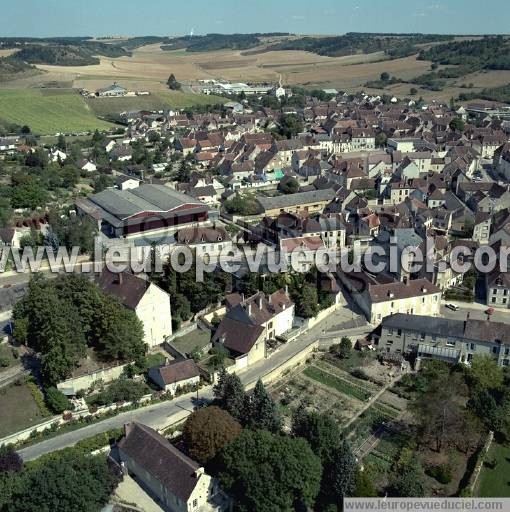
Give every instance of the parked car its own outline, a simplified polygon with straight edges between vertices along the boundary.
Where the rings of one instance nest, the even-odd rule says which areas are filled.
[[[450,309],[454,311],[458,311],[459,310],[459,306],[453,303],[447,303],[445,306]]]

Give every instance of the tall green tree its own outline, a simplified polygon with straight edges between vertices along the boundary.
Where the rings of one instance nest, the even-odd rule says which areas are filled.
[[[341,433],[337,424],[331,416],[315,412],[307,412],[303,407],[299,407],[294,413],[292,417],[292,432],[294,436],[302,437],[307,440],[314,453],[320,458],[323,464],[332,463],[334,451],[338,448],[341,441]]]
[[[230,413],[230,415],[238,421],[242,423],[245,418],[246,394],[240,379],[236,374],[228,374],[224,368],[220,373],[217,383],[213,386],[213,393],[218,406]]]
[[[114,297],[105,296],[102,302],[102,306],[95,318],[95,329],[94,336],[95,344],[98,348],[101,356],[107,360],[124,360],[141,359],[145,354],[146,350],[146,346],[143,340],[144,337],[143,326],[141,322],[133,311],[126,308]]]
[[[337,503],[342,501],[345,497],[349,497],[353,495],[356,487],[356,482],[358,470],[356,459],[348,442],[345,439],[334,452],[332,462],[325,469],[323,489],[329,496],[332,503]]]
[[[172,73],[169,77],[167,81],[168,88],[171,90],[181,90],[182,86],[181,85],[177,80],[174,74]]]
[[[246,415],[248,428],[266,430],[275,433],[280,431],[282,426],[282,418],[278,410],[277,405],[267,391],[260,379],[257,382],[252,395],[247,398]]]

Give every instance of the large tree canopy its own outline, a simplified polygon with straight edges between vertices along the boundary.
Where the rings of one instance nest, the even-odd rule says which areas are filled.
[[[254,431],[246,430],[235,440],[226,446],[220,455],[220,481],[226,491],[234,497],[239,511],[272,512],[276,510],[290,512],[302,507],[311,507],[319,491],[322,469],[319,458],[315,456],[304,439],[272,434],[266,431]]]
[[[116,484],[116,480],[110,472],[105,458],[84,455],[72,449],[56,453],[28,465],[20,472],[14,475],[10,474],[8,479],[0,477],[0,510],[7,512],[97,512],[106,504]]]
[[[216,406],[212,406],[194,411],[187,419],[183,429],[183,437],[191,457],[195,460],[204,465],[211,461],[224,446],[239,436],[242,430],[241,425],[227,412]]]
[[[64,274],[51,280],[36,276],[30,281],[26,295],[13,308],[13,317],[15,325],[14,335],[17,340],[26,344],[41,354],[41,374],[46,383],[52,385],[69,376],[88,347],[94,348],[98,357],[105,360],[130,360],[142,357],[146,349],[143,340],[143,327],[133,311],[127,309],[116,299],[103,293],[84,277],[73,274]]]

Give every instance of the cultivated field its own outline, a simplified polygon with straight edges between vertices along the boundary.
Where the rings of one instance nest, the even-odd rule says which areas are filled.
[[[109,129],[112,125],[97,118],[90,110],[81,96],[71,90],[45,90],[28,89],[26,90],[0,90],[0,119],[21,125],[28,125],[34,133],[45,134],[53,134],[57,132],[69,132],[92,131],[96,129]]]
[[[179,109],[198,105],[202,105],[223,103],[228,100],[222,97],[215,96],[172,91],[153,91],[150,96],[144,96],[117,98],[95,98],[86,100],[87,105],[96,115],[101,116],[116,114],[127,111],[148,110]]]
[[[16,54],[18,50],[16,49],[0,49],[0,58],[7,57],[14,54],[15,52]]]
[[[117,58],[102,58],[99,65],[67,67],[43,65],[37,66],[46,74],[27,80],[19,80],[19,86],[23,87],[40,85],[45,82],[57,82],[72,83],[73,87],[93,90],[117,81],[129,89],[146,89],[150,91],[165,91],[167,77],[173,72],[180,81],[210,78],[221,78],[234,81],[276,82],[281,74],[285,83],[291,85],[330,86],[349,91],[363,85],[366,81],[378,78],[383,71],[407,79],[424,72],[428,69],[430,63],[417,61],[415,57],[409,57],[392,61],[384,61],[384,54],[380,52],[366,55],[362,54],[340,57],[326,57],[303,51],[277,51],[258,53],[227,50],[201,53],[178,51],[162,51],[159,45],[148,45],[134,51],[132,56]],[[10,82],[13,87],[17,82]]]
[[[116,82],[131,90],[147,90],[151,92],[151,97],[125,98],[121,99],[91,100],[87,103],[96,115],[116,114],[122,111],[139,109],[158,110],[166,107],[181,108],[197,104],[217,103],[218,99],[168,91],[166,82],[171,72],[183,83],[210,78],[220,78],[232,81],[276,83],[281,75],[285,85],[303,85],[308,87],[331,88],[353,92],[364,90],[369,93],[395,95],[399,97],[409,96],[411,86],[418,89],[417,97],[422,96],[428,101],[434,100],[447,101],[463,92],[476,92],[486,88],[510,83],[510,71],[492,71],[476,73],[448,81],[443,91],[429,91],[411,83],[395,84],[384,89],[369,89],[363,84],[378,79],[383,71],[406,81],[430,71],[430,62],[417,60],[416,55],[394,60],[386,60],[383,52],[336,57],[328,57],[302,51],[276,51],[264,52],[263,48],[245,51],[226,50],[210,52],[162,51],[159,44],[137,48],[130,57],[110,58],[102,57],[99,64],[90,66],[59,66],[41,65],[37,66],[41,73],[34,76],[24,74],[21,78],[0,84],[0,89],[32,89],[44,87],[69,89],[80,88],[92,91]]]

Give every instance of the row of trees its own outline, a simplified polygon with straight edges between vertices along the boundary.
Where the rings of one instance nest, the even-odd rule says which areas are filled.
[[[171,295],[172,319],[173,326],[176,330],[182,321],[186,321],[194,314],[213,304],[217,303],[224,295],[226,289],[230,289],[232,285],[232,275],[218,269],[211,273],[204,273],[204,282],[197,282],[196,275],[196,268],[193,264],[190,269],[186,272],[181,273],[174,270],[170,264],[166,264],[162,274],[152,276],[155,282]]]
[[[143,341],[143,327],[133,311],[127,309],[114,297],[103,294],[99,288],[82,276],[74,274],[64,274],[50,280],[37,275],[30,281],[26,295],[13,308],[14,336],[19,342],[26,344],[40,354],[41,362],[41,375],[46,384],[52,385],[70,376],[89,347],[94,349],[96,356],[106,361],[139,359],[144,356],[146,347]]]

